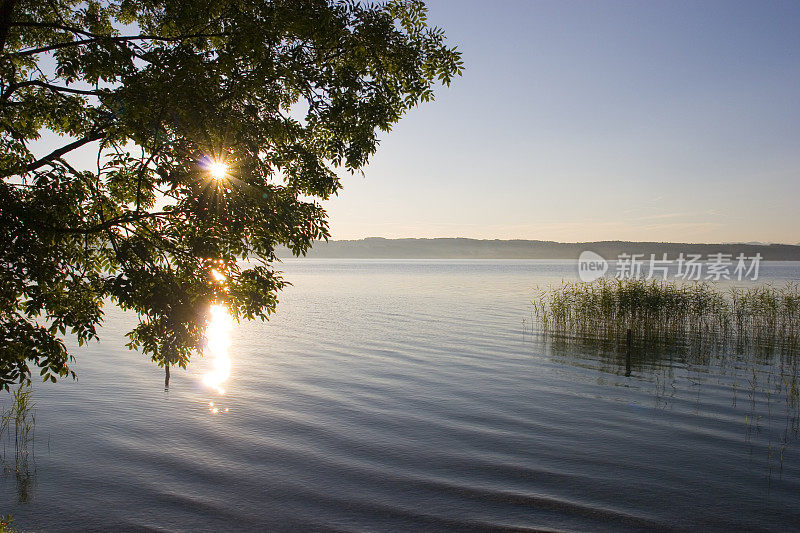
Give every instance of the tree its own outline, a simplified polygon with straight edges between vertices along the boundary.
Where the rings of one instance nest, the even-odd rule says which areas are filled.
[[[329,238],[325,212],[319,202],[341,189],[336,170],[360,171],[378,146],[378,132],[388,132],[408,109],[433,98],[433,88],[461,73],[460,53],[445,43],[443,31],[427,25],[425,5],[419,0],[392,0],[385,4],[315,0],[0,0],[0,144],[0,387],[29,380],[34,365],[46,381],[71,375],[71,357],[62,339],[70,333],[81,343],[97,338],[105,301],[138,313],[139,325],[129,333],[129,348],[142,350],[160,365],[186,366],[200,339],[211,302],[225,302],[234,318],[265,318],[274,310],[283,281],[273,267],[276,246],[285,245],[296,255],[304,254],[314,240]],[[63,141],[59,147],[37,154],[31,144],[43,134]],[[74,153],[97,152],[92,167],[76,165]]]

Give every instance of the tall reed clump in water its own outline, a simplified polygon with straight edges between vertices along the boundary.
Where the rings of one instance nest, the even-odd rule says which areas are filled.
[[[789,283],[783,287],[777,288],[768,285],[747,289],[733,288],[729,291],[730,309],[730,319],[737,334],[741,337],[759,342],[766,342],[772,340],[788,342],[796,342],[800,333],[800,286],[796,283]]]
[[[33,480],[30,468],[30,460],[32,456],[35,441],[34,434],[36,419],[36,412],[32,388],[21,386],[11,394],[11,406],[7,409],[3,409],[0,418],[0,437],[4,442],[3,465],[6,472],[13,471],[16,478],[18,496],[20,503],[28,500]],[[14,459],[13,463],[6,457],[5,448],[6,442],[11,443],[13,433]]]
[[[15,463],[26,462],[29,454],[29,445],[33,442],[35,423],[35,405],[32,400],[32,389],[21,386],[13,392],[11,404],[7,410],[3,410],[0,425],[0,435],[5,432],[11,441],[11,430],[13,425],[15,457]]]
[[[800,332],[800,286],[791,283],[779,288],[764,286],[718,290],[708,283],[678,283],[655,280],[601,278],[591,283],[567,282],[557,288],[542,292],[534,302],[533,314],[539,319],[544,333],[600,338],[623,338],[629,329],[638,338],[672,341],[700,335],[723,339],[735,339],[759,342],[778,341],[796,346]]]

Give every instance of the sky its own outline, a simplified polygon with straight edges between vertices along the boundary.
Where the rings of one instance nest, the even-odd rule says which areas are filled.
[[[617,0],[427,0],[430,24],[444,28],[449,42],[463,52],[464,75],[436,91],[436,100],[411,110],[389,133],[383,133],[377,154],[361,176],[340,172],[344,186],[337,197],[323,203],[328,212],[333,239],[420,237],[464,237],[484,239],[527,239],[572,242],[607,240],[687,242],[755,242],[800,243],[800,24],[800,1],[674,0],[621,1]],[[93,167],[96,148],[75,153]],[[45,134],[39,143],[44,154],[54,140]]]
[[[379,150],[363,176],[343,174],[344,189],[325,205],[329,213],[333,238],[392,237],[457,237],[570,241],[629,240],[688,242],[800,242],[800,2],[754,1],[487,1],[429,0],[429,22],[445,29],[449,42],[462,50],[466,71],[451,86],[437,91],[437,100],[410,111],[390,133],[382,135]]]

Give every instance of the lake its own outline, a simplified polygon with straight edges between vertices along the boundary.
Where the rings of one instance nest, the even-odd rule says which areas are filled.
[[[204,531],[325,530],[354,531],[529,529],[615,531],[660,529],[783,530],[800,528],[800,450],[797,402],[782,392],[792,354],[690,352],[672,347],[640,358],[629,373],[615,350],[582,342],[558,342],[542,337],[530,322],[534,289],[577,279],[575,261],[494,261],[288,260],[281,267],[290,282],[270,323],[242,322],[231,330],[231,375],[222,394],[201,382],[213,361],[198,357],[188,371],[173,369],[169,391],[164,391],[164,373],[146,357],[126,350],[124,336],[136,318],[108,307],[101,342],[76,350],[79,380],[35,385],[36,439],[30,478],[19,480],[9,471],[1,478],[2,514],[13,514],[16,527],[26,531]],[[773,263],[761,265],[761,282],[800,281],[800,263]]]

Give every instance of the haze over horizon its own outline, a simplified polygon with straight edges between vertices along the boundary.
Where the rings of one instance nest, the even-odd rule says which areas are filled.
[[[501,4],[431,0],[429,16],[464,53],[466,72],[448,89],[438,91],[436,101],[414,110],[387,135],[364,177],[343,175],[344,191],[325,205],[329,212],[333,239],[421,237],[450,237],[547,240],[565,242],[609,240],[688,242],[768,242],[798,244],[800,235],[796,204],[800,194],[800,73],[800,32],[800,4],[792,2],[631,2],[511,1]]]
[[[552,242],[567,244],[578,244],[590,242],[653,242],[669,244],[736,244],[759,245],[770,245],[775,244],[800,246],[800,242],[782,242],[760,241],[721,241],[717,242],[705,241],[666,241],[615,239],[577,240],[570,240],[558,241],[551,239],[538,239],[512,238],[504,239],[489,237],[480,238],[452,235],[446,235],[431,237],[408,236],[387,237],[376,235],[366,235],[368,236],[348,239],[344,238],[331,238],[330,241],[354,241],[378,239],[393,240],[426,239],[430,240],[439,239],[465,239],[469,240],[504,241],[529,241]]]

